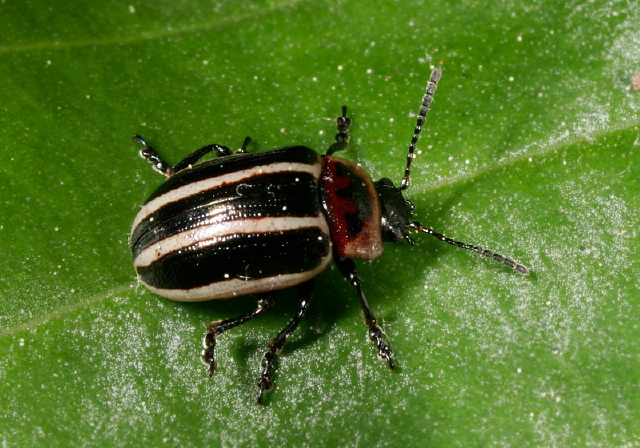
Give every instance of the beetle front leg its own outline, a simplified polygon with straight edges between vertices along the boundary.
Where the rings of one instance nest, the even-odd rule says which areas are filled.
[[[261,364],[263,369],[261,376],[257,383],[259,391],[257,400],[259,404],[263,404],[264,393],[272,389],[273,385],[273,372],[275,368],[275,359],[277,355],[281,353],[284,345],[288,337],[297,327],[308,309],[312,294],[313,286],[313,280],[303,283],[298,287],[299,301],[299,306],[297,314],[279,334],[271,340],[268,346],[268,350],[264,356]]]
[[[353,259],[336,256],[335,261],[338,268],[347,281],[356,288],[359,300],[363,309],[364,315],[364,323],[369,327],[368,334],[369,339],[374,342],[378,351],[378,356],[382,359],[387,361],[390,369],[395,369],[394,355],[393,351],[389,346],[383,331],[381,327],[377,324],[377,320],[368,303],[364,294],[360,278],[357,272],[357,268]]]
[[[203,341],[204,350],[202,354],[202,362],[209,366],[209,378],[213,375],[217,368],[217,364],[215,360],[215,350],[217,339],[222,333],[232,328],[245,323],[261,314],[273,305],[273,298],[271,294],[262,294],[258,296],[257,308],[246,314],[225,320],[212,322],[208,327],[208,331]]]
[[[347,151],[349,148],[349,128],[351,124],[351,120],[347,116],[347,107],[342,105],[342,114],[336,120],[338,132],[335,137],[335,143],[332,144],[327,151],[326,155],[331,155],[336,152],[341,151]]]

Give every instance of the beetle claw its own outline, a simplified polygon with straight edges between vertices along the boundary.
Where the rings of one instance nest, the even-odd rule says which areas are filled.
[[[208,376],[211,377],[217,370],[217,363],[215,359],[215,349],[217,342],[217,337],[222,333],[219,329],[220,320],[212,323],[208,326],[208,331],[204,338],[203,343],[202,362],[209,367]]]
[[[270,391],[273,386],[273,371],[275,366],[276,350],[275,346],[270,346],[269,351],[265,353],[262,362],[263,370],[260,379],[256,382],[259,390],[258,393],[257,402],[260,404],[264,404],[264,393]]]
[[[393,370],[395,369],[395,363],[393,359],[394,354],[387,341],[381,328],[377,325],[371,325],[369,328],[369,339],[376,344],[376,347],[378,351],[378,356],[382,359],[387,361],[390,369]]]

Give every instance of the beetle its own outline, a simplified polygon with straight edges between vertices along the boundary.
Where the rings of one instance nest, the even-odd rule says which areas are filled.
[[[167,177],[143,205],[133,222],[130,239],[138,280],[152,292],[172,300],[192,302],[255,295],[258,301],[254,310],[240,316],[212,322],[207,328],[202,356],[211,377],[216,370],[215,347],[221,334],[260,315],[274,304],[274,291],[297,287],[299,300],[297,312],[285,328],[270,341],[262,362],[262,372],[257,383],[258,402],[262,403],[266,392],[272,389],[275,359],[309,308],[315,277],[334,263],[348,282],[354,287],[363,311],[369,339],[375,344],[378,356],[394,369],[394,352],[367,301],[354,259],[374,260],[382,254],[384,242],[406,242],[415,246],[411,233],[426,233],[444,242],[493,259],[523,274],[529,274],[526,267],[491,251],[451,239],[413,220],[414,205],[402,195],[410,185],[412,163],[421,130],[426,120],[441,73],[436,67],[428,81],[407,155],[404,174],[398,187],[387,177],[374,182],[358,164],[333,156],[336,152],[348,150],[351,120],[344,105],[337,121],[338,135],[323,156],[306,146],[292,146],[259,153],[248,153],[249,137],[236,153],[218,144],[207,145],[171,166],[138,134],[133,140],[142,145],[140,153],[156,170]],[[209,152],[215,152],[218,158],[196,163]]]

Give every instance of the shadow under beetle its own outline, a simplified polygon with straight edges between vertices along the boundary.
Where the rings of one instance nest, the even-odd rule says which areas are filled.
[[[375,183],[357,164],[333,156],[335,152],[348,150],[350,121],[345,105],[337,121],[338,134],[324,156],[305,146],[294,146],[253,154],[246,153],[249,137],[235,154],[227,147],[215,144],[201,148],[173,166],[168,165],[142,137],[136,135],[133,139],[144,146],[140,154],[168,179],[151,195],[134,220],[130,239],[138,278],[149,290],[161,296],[180,301],[202,301],[254,294],[257,298],[257,307],[250,312],[230,319],[212,322],[204,339],[203,361],[208,364],[210,377],[216,371],[215,350],[217,339],[224,332],[256,317],[272,306],[274,291],[294,286],[298,288],[299,304],[297,313],[284,329],[270,341],[262,362],[262,372],[258,381],[258,403],[263,401],[265,392],[272,388],[275,358],[308,309],[312,296],[314,278],[334,262],[342,274],[355,289],[363,310],[369,338],[376,346],[379,357],[386,361],[392,370],[395,366],[393,352],[365,297],[354,259],[374,260],[383,252],[383,242],[406,242],[416,245],[409,233],[418,232],[429,234],[447,243],[493,259],[523,274],[529,274],[526,267],[491,251],[451,239],[411,219],[415,208],[401,193],[409,187],[414,152],[442,71],[437,67],[432,73],[424,95],[407,155],[405,171],[399,187],[386,177]],[[218,158],[195,164],[209,152],[215,152]]]

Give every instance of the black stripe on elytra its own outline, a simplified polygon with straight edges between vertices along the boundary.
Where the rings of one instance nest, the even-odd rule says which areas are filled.
[[[299,163],[310,165],[319,163],[319,156],[314,150],[303,146],[294,146],[258,153],[246,153],[208,160],[176,173],[159,186],[149,198],[147,202],[169,191],[193,182],[197,182],[226,174],[239,172],[249,168],[282,162]]]
[[[288,216],[303,217],[316,216],[320,211],[317,179],[312,175],[305,172],[288,171],[254,176],[244,180],[215,187],[185,198],[166,204],[140,222],[133,232],[131,238],[134,257],[147,247],[177,233],[203,225],[246,219],[270,217],[283,217]]]
[[[191,289],[232,279],[255,280],[286,274],[302,273],[318,267],[330,251],[331,244],[329,236],[323,233],[321,229],[313,227],[280,232],[274,232],[262,234],[246,234],[232,235],[211,246],[196,245],[167,255],[147,267],[138,268],[138,274],[146,284],[163,289]]]

